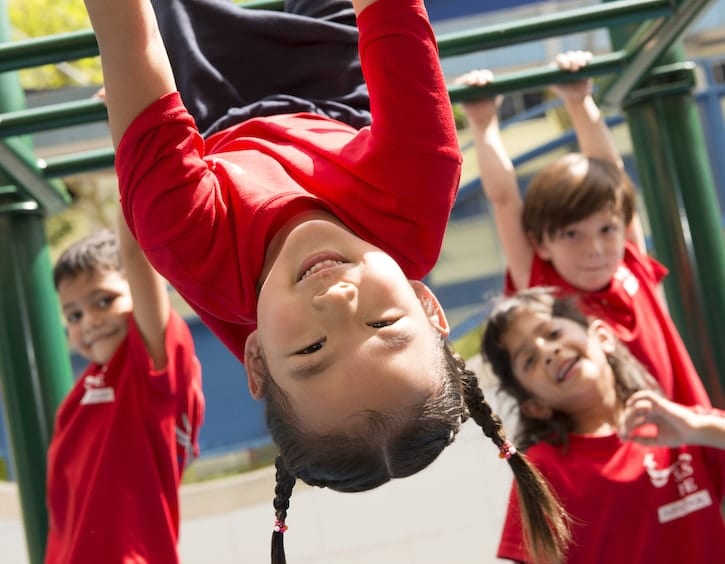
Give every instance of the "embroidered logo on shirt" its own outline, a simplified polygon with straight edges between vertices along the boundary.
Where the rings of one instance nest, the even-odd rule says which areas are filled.
[[[700,509],[711,506],[713,502],[709,492],[705,490],[699,490],[694,477],[694,470],[692,466],[692,455],[688,453],[680,453],[676,461],[666,468],[658,469],[652,453],[647,453],[645,457],[643,463],[651,481],[654,487],[659,488],[665,487],[672,477],[676,485],[681,499],[663,505],[658,508],[658,518],[660,523],[671,521],[685,516]]]
[[[634,296],[639,290],[639,282],[632,272],[625,265],[620,265],[614,275],[614,279],[620,282],[625,292],[630,296]]]
[[[115,399],[115,393],[113,388],[106,386],[105,381],[105,372],[98,374],[89,374],[84,379],[84,384],[85,392],[80,402],[81,405],[87,405],[103,403],[112,403]]]

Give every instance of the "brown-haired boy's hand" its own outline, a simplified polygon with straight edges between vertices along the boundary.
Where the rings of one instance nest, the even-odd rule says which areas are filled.
[[[552,90],[561,98],[566,102],[582,100],[592,94],[592,80],[588,78],[552,85]],[[590,63],[592,58],[592,53],[588,51],[577,50],[560,53],[552,64],[557,66],[560,70],[566,70],[572,72],[576,72]]]
[[[481,129],[485,129],[496,117],[503,100],[503,96],[499,95],[492,98],[482,98],[474,100],[469,100],[462,103],[463,109],[469,123],[474,127]],[[484,86],[490,83],[494,80],[494,75],[490,70],[484,69],[477,69],[468,72],[456,79],[454,83],[469,86]]]

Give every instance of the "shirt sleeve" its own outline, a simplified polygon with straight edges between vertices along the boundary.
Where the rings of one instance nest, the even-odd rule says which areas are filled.
[[[360,131],[354,143],[345,151],[355,162],[361,178],[370,188],[369,201],[374,202],[386,216],[385,220],[397,218],[418,228],[416,241],[399,245],[406,272],[418,279],[428,273],[438,259],[443,237],[459,186],[462,159],[449,96],[440,65],[437,45],[422,0],[380,0],[365,9],[358,19],[361,65],[369,91],[372,122],[370,127]],[[385,237],[386,229],[382,227],[380,236]]]
[[[187,324],[178,313],[172,311],[167,329],[167,338],[166,342],[168,358],[173,359],[168,367],[169,377],[172,381],[176,408],[176,438],[178,453],[177,460],[181,472],[189,461],[190,457],[195,457],[199,455],[199,431],[204,419],[205,403],[202,386],[201,365],[196,355],[191,333]]]
[[[436,40],[422,0],[381,0],[365,9],[357,20],[360,33],[360,53],[364,77],[369,87],[370,105],[373,118],[372,130],[374,136],[387,139],[393,145],[414,148],[420,152],[438,153],[456,161],[461,159],[451,105],[441,68]]]
[[[177,312],[172,308],[166,330],[165,343],[167,363],[163,369],[155,369],[146,349],[139,331],[132,318],[129,321],[129,352],[133,357],[134,375],[147,378],[149,409],[145,412],[151,426],[160,426],[163,418],[174,417],[174,436],[164,439],[171,444],[176,443],[176,457],[181,473],[191,458],[199,455],[199,431],[204,419],[205,402],[202,388],[201,365],[196,355],[192,336],[187,324]]]
[[[235,324],[250,323],[244,302],[255,295],[254,280],[243,274],[250,267],[244,240],[240,242],[234,226],[250,221],[243,205],[237,205],[232,191],[237,189],[234,182],[229,181],[227,168],[203,158],[205,146],[192,118],[182,104],[178,93],[170,93],[157,100],[137,116],[124,134],[117,150],[116,165],[123,213],[130,230],[152,264],[196,310],[204,310],[224,322]]]

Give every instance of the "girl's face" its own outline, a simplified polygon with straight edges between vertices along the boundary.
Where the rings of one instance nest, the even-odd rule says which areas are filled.
[[[510,354],[513,373],[517,380],[532,396],[520,406],[526,415],[538,418],[550,418],[554,410],[569,414],[575,422],[575,430],[583,431],[591,417],[616,400],[614,375],[605,354],[614,350],[614,337],[609,329],[599,319],[592,322],[588,328],[567,318],[555,317],[543,312],[522,308],[516,311],[500,342]]]
[[[368,411],[400,413],[424,400],[441,382],[440,370],[434,369],[441,350],[440,337],[449,333],[445,317],[436,299],[422,283],[408,280],[401,269],[389,255],[358,237],[329,217],[306,217],[287,233],[268,270],[258,300],[258,328],[246,342],[246,365],[252,396],[263,396],[264,378],[255,360],[262,355],[275,383],[285,394],[303,428],[313,432],[337,432],[365,422]]]
[[[558,273],[572,286],[585,291],[597,291],[609,284],[624,256],[626,233],[626,227],[621,217],[610,209],[606,208],[592,214],[584,219],[561,229],[552,236],[545,234],[541,244],[536,245],[536,251],[542,259],[550,261]]]

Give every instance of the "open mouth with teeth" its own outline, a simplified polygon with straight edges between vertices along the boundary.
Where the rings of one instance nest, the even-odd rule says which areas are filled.
[[[348,262],[338,255],[329,253],[321,254],[317,254],[310,257],[304,261],[300,268],[297,280],[299,282],[316,274],[325,270],[339,266]]]

